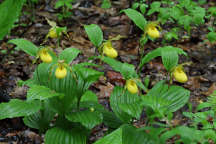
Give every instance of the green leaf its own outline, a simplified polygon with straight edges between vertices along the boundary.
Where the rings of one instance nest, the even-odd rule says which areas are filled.
[[[161,47],[154,50],[150,52],[141,59],[141,63],[139,64],[139,68],[143,67],[142,66],[158,56],[162,56],[162,57],[164,63],[162,64],[165,64],[167,68],[172,67],[174,64],[175,66],[176,60],[175,60],[173,64],[172,61],[169,61],[176,58],[176,55],[173,55],[172,57],[171,53],[175,53],[175,51],[178,55],[182,55],[182,54],[186,56],[187,56],[187,52],[186,54],[182,49],[170,46],[164,46],[166,47]],[[169,56],[170,57],[167,57],[165,58],[165,55]],[[164,60],[167,59],[169,60]],[[164,56],[163,56],[161,55],[164,55]],[[170,64],[172,65],[169,65]]]
[[[147,22],[143,15],[137,11],[133,9],[128,8],[128,9],[122,11],[125,12],[128,17],[142,30],[144,31],[145,26],[147,23]]]
[[[159,12],[159,7],[160,9],[161,2],[153,2],[150,7],[151,7],[147,14],[148,15],[150,15],[156,12]]]
[[[52,111],[50,109],[46,102],[45,102],[43,106],[45,106],[40,111],[28,116],[24,117],[23,120],[26,126],[27,125],[29,127],[37,129],[39,129],[40,132],[45,132],[45,130],[46,130],[50,127],[50,123],[52,119],[53,120],[55,113]]]
[[[73,112],[69,114],[66,115],[66,118],[70,121],[75,122],[79,122],[84,126],[89,129],[91,129],[97,125],[101,123],[102,123],[103,117],[101,113],[95,110],[94,111],[90,111],[89,109],[87,110]]]
[[[27,116],[32,114],[38,111],[41,107],[40,102],[38,101],[30,101],[28,102],[16,99],[11,99],[13,100],[9,100],[11,101],[7,103],[1,103],[0,106],[0,121],[1,119],[10,118],[19,117],[23,116]]]
[[[96,94],[89,90],[85,92],[81,99],[81,103],[82,102],[90,101],[98,103],[98,99],[96,95]]]
[[[208,40],[211,42],[215,42],[216,40],[216,32],[209,32],[207,35]]]
[[[110,128],[115,129],[119,128],[123,123],[114,113],[107,110],[103,110],[105,111],[102,111],[103,117],[103,123]]]
[[[167,141],[168,139],[174,137],[172,136],[179,135],[181,138],[181,142],[185,143],[186,144],[191,144],[193,142],[199,142],[202,138],[203,140],[203,136],[201,132],[202,131],[197,130],[193,128],[191,128],[184,126],[180,126],[175,128],[174,128],[169,131],[166,132],[162,134],[161,139],[164,142],[162,143],[166,143],[166,139]]]
[[[86,144],[86,136],[84,132],[82,130],[73,128],[68,129],[64,129],[59,127],[55,127],[53,128],[48,130],[45,135],[45,143],[48,144]]]
[[[2,40],[6,34],[10,31],[13,26],[13,25],[18,18],[18,16],[19,16],[22,9],[23,3],[24,5],[25,0],[6,0],[2,2],[0,6],[0,18],[1,16],[0,23],[0,40]]]
[[[163,64],[167,71],[171,71],[176,65],[177,67],[179,57],[178,56],[177,52],[170,47],[171,48],[169,48],[166,50],[162,50],[161,55]]]
[[[192,22],[192,17],[188,15],[183,15],[185,16],[181,16],[178,20],[178,24],[184,26],[184,29],[187,30],[188,34],[190,31],[191,27],[190,26]]]
[[[27,40],[23,39],[13,39],[7,42],[12,43],[16,45],[17,45],[18,48],[22,50],[28,54],[32,56],[35,56],[36,58],[39,49],[38,48],[37,46],[36,46],[31,42]]]
[[[77,57],[80,52],[81,51],[75,48],[68,48],[64,49],[61,53],[60,52],[59,59],[64,60],[65,60],[66,63],[69,64]]]
[[[33,86],[28,90],[27,95],[27,99],[28,101],[30,100],[34,100],[36,99],[41,100],[45,100],[53,97],[60,96],[58,97],[62,97],[65,95],[63,94],[57,93],[54,91],[44,86],[36,85]]]
[[[118,128],[118,129],[114,131],[108,135],[103,138],[100,139],[93,144],[123,144],[122,141],[122,128]]]
[[[141,101],[140,97],[136,94],[132,94],[128,92],[128,91],[121,87],[117,87],[119,86],[115,87],[112,93],[111,92],[110,100],[110,104],[113,111],[120,120],[124,122],[128,122],[130,121],[132,117],[136,117],[137,119],[139,118],[142,111],[142,107],[140,103]]]
[[[144,131],[140,131],[140,130],[130,125],[124,125],[126,126],[122,127],[123,131],[122,129],[122,134],[123,144],[156,144],[156,142],[158,138],[156,139],[154,139]]]
[[[111,7],[111,3],[110,0],[103,0],[103,2],[101,6],[101,8],[107,9]]]
[[[102,44],[103,40],[103,33],[101,29],[98,25],[94,24],[90,24],[92,25],[85,25],[84,27],[87,34],[89,38],[94,45],[94,46],[98,47]]]
[[[121,62],[111,58],[107,57],[103,56],[105,57],[102,57],[102,61],[103,61],[108,64],[113,68],[113,70],[120,72],[125,79],[136,78],[138,77],[137,73],[136,73],[134,65],[126,63],[121,63]]]
[[[175,85],[168,87],[167,83],[166,85],[165,82],[166,81],[160,81],[149,91],[147,95],[143,96],[142,97],[142,104],[151,108],[152,108],[152,110],[156,112],[160,112],[162,114],[166,114],[170,112],[174,112],[176,111],[185,105],[188,101],[190,95],[190,91],[187,90],[179,86],[173,86]]]

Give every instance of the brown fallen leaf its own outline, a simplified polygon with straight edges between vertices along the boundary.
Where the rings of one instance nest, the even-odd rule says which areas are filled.
[[[210,96],[216,89],[216,83],[213,83],[208,90],[209,91],[203,92],[201,93],[207,96]]]

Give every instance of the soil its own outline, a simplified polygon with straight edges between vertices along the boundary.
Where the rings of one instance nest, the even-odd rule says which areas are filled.
[[[83,27],[84,24],[90,24],[94,23],[99,25],[103,30],[105,39],[119,35],[119,34],[126,37],[113,43],[119,54],[118,60],[138,66],[140,60],[139,53],[139,38],[142,33],[125,14],[119,13],[120,10],[125,9],[131,6],[132,1],[124,0],[113,0],[112,8],[105,10],[100,8],[101,0],[80,0],[73,5],[72,16],[59,22],[57,15],[62,10],[54,8],[55,1],[48,1],[40,1],[34,6],[34,10],[27,5],[25,6],[18,22],[9,35],[4,38],[0,43],[0,50],[6,50],[6,53],[0,53],[0,102],[6,102],[13,98],[25,99],[27,87],[18,87],[17,82],[20,80],[26,80],[32,76],[35,66],[32,62],[34,58],[29,56],[23,52],[16,50],[14,46],[7,43],[8,40],[16,38],[24,38],[29,40],[38,46],[43,42],[50,27],[45,18],[56,21],[59,26],[67,26],[69,37],[63,36],[60,45],[62,48],[73,47],[80,49],[83,53],[76,59],[76,63],[85,61],[89,57],[95,55],[95,48],[88,39]],[[164,43],[162,37],[153,42],[149,41],[144,48],[145,54],[154,49],[169,44],[181,48],[187,52],[189,56],[180,58],[180,63],[187,62],[193,62],[188,66],[184,68],[189,78],[188,82],[184,84],[174,82],[174,84],[183,86],[191,91],[190,100],[193,110],[201,101],[206,101],[208,97],[216,88],[216,43],[210,43],[206,40],[207,26],[212,21],[208,21],[198,29],[192,27],[192,35],[190,39],[183,38],[184,33],[181,35],[179,40],[172,41],[171,43]],[[38,144],[43,143],[43,135],[39,135],[37,130],[31,129],[24,125],[21,118],[8,119],[0,120],[0,144],[8,143],[13,144],[25,144],[30,143]],[[108,99],[114,85],[123,85],[124,81],[121,75],[107,66],[104,71],[106,80],[102,79],[92,86],[100,100],[100,103],[109,108]],[[158,81],[166,78],[166,72],[160,59],[155,59],[143,67],[141,75],[143,77],[150,76],[150,88]],[[88,143],[92,143],[103,136],[108,129],[103,125],[99,125],[93,129]],[[176,125],[182,124],[187,125],[187,121],[182,116],[182,111],[188,111],[187,106],[176,112],[172,123]],[[50,39],[46,44],[56,46],[55,40]],[[209,8],[209,5],[216,5],[214,0],[204,6]],[[167,25],[166,29],[172,28],[172,25]]]

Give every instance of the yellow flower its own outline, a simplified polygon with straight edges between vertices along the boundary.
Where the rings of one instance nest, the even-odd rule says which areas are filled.
[[[146,31],[148,35],[152,38],[159,38],[160,36],[160,34],[158,30],[155,26],[150,26],[146,29],[148,30]]]
[[[60,79],[64,79],[62,78],[66,77],[67,73],[67,69],[62,65],[64,64],[59,64],[59,65],[56,70],[55,73],[56,78]]]
[[[173,73],[173,77],[174,75],[175,80],[181,83],[184,83],[188,81],[188,80],[187,76],[183,70],[182,66],[178,66],[174,69]]]
[[[130,79],[131,80],[127,80],[126,83],[126,87],[129,92],[133,94],[137,93],[138,92],[138,88],[134,80]]]
[[[45,47],[43,50],[42,48],[39,52],[39,56],[42,61],[46,63],[51,63],[52,62],[52,58],[48,52],[48,51]]]
[[[103,53],[107,56],[111,58],[116,58],[118,56],[118,52],[113,48],[111,42],[109,41],[105,43],[103,49]]]
[[[56,28],[52,28],[49,30],[48,37],[53,38],[57,38],[58,36],[56,30]]]

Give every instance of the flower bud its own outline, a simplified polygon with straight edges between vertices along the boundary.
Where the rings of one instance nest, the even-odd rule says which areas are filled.
[[[138,88],[135,82],[133,81],[135,80],[129,79],[131,80],[127,80],[126,83],[126,87],[129,92],[133,94],[134,94],[138,92]]]
[[[52,62],[52,58],[48,52],[47,49],[42,49],[41,51],[40,49],[39,55],[40,59],[44,62],[47,63],[51,63]]]
[[[53,38],[57,38],[58,36],[55,28],[52,28],[49,30],[48,37]]]
[[[181,83],[184,83],[188,81],[187,75],[185,73],[182,68],[183,67],[179,67],[179,66],[175,68],[173,72],[173,77],[174,75],[175,80]]]
[[[56,68],[55,74],[56,78],[60,79],[64,79],[62,78],[66,77],[67,73],[67,69],[61,64]]]
[[[147,34],[152,38],[159,38],[160,36],[160,34],[158,30],[155,26],[149,26],[147,29]]]

